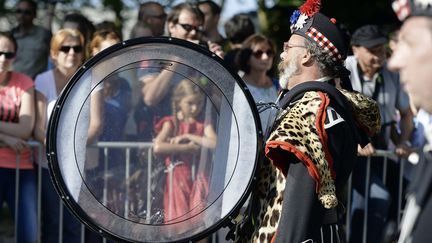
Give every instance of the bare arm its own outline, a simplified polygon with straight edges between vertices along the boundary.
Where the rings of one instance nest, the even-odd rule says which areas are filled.
[[[404,110],[400,110],[401,119],[400,122],[400,129],[401,131],[400,138],[399,142],[409,141],[413,130],[414,129],[413,118],[413,114],[411,109],[409,108],[408,108]]]
[[[376,151],[373,145],[371,144],[373,143],[369,143],[364,147],[362,148],[359,144],[358,147],[358,155],[365,156],[369,156],[375,153]]]
[[[172,137],[173,127],[169,122],[165,122],[161,130],[154,140],[154,153],[158,155],[163,155],[161,154],[169,155],[189,153],[189,154],[198,153],[200,148],[200,146],[192,141],[186,142],[188,143],[183,143],[171,142],[170,139]]]
[[[27,145],[26,141],[20,138],[12,136],[6,134],[0,133],[0,147],[7,146],[14,150],[15,152],[19,153],[22,149],[26,147]]]
[[[31,88],[24,92],[21,99],[21,106],[19,114],[19,119],[18,123],[4,122],[0,122],[0,132],[5,134],[11,136],[19,138],[26,140],[30,138],[32,134],[34,126],[35,118],[35,112],[34,103],[35,99],[34,94],[34,90],[35,89]]]
[[[398,141],[396,141],[397,147],[396,145],[395,153],[400,157],[407,158],[411,152],[411,149],[409,143],[412,132],[414,128],[413,119],[413,115],[412,111],[410,107],[406,108],[408,109],[403,110],[399,110],[401,116],[400,125],[400,129],[401,133]]]
[[[171,85],[171,80],[174,74],[172,71],[163,70],[160,74],[150,75],[143,78],[142,81],[144,83],[143,92],[143,100],[146,105],[151,106],[157,105],[165,96],[168,92]]]
[[[185,138],[195,143],[207,148],[213,149],[216,147],[217,137],[216,133],[212,125],[211,126],[210,124],[206,126],[204,130],[204,136],[200,136],[192,134],[184,134]]]
[[[41,93],[37,91],[36,92],[36,111],[35,128],[33,134],[34,138],[38,141],[43,144],[45,144],[46,140],[46,135],[47,115],[47,98]]]
[[[103,95],[103,94],[102,90],[100,90],[91,95],[90,104],[90,121],[88,131],[87,145],[93,143],[95,139],[99,136],[102,131],[104,106]]]

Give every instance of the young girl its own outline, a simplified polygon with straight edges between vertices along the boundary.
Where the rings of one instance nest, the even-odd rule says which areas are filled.
[[[205,172],[205,165],[199,165],[201,162],[199,158],[205,153],[205,149],[214,149],[216,145],[216,133],[212,125],[201,120],[201,112],[205,102],[205,97],[199,87],[188,80],[182,80],[176,87],[172,97],[173,116],[164,117],[156,126],[156,130],[159,132],[154,141],[154,151],[156,155],[162,155],[166,156],[165,163],[167,167],[168,175],[166,181],[164,196],[164,200],[165,222],[176,221],[182,219],[181,217],[193,210],[198,213],[205,205],[203,202],[208,193],[208,179]],[[197,173],[194,173],[193,168],[196,168]]]

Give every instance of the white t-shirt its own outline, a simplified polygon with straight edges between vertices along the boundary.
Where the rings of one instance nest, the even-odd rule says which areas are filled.
[[[35,81],[35,89],[46,97],[48,105],[47,110],[47,121],[48,121],[50,117],[56,101],[58,97],[57,91],[56,90],[56,86],[54,78],[54,74],[53,70],[49,70],[49,71],[44,72],[36,76]],[[47,123],[46,126],[48,125]]]
[[[255,86],[248,83],[246,83],[247,86],[254,99],[255,103],[266,103],[275,102],[277,98],[278,92],[274,85],[264,88]],[[262,128],[263,132],[264,132],[267,127],[269,119],[270,114],[271,116],[270,108],[259,114],[260,116]]]
[[[49,70],[47,71],[42,73],[36,76],[35,81],[35,89],[47,98],[47,122],[44,127],[48,127],[48,122],[52,113],[55,104],[58,97],[57,91],[56,90],[56,86],[54,78],[54,74],[53,70]],[[42,155],[42,160],[37,162],[43,167],[46,168],[48,167],[46,157],[44,152]]]

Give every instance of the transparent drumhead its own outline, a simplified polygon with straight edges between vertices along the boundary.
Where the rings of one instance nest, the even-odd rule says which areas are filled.
[[[49,127],[47,151],[50,163],[50,170],[57,188],[65,203],[84,223],[107,237],[136,242],[167,242],[192,240],[201,238],[224,224],[230,215],[240,207],[246,197],[255,172],[256,162],[259,156],[261,140],[261,130],[255,106],[241,81],[224,67],[221,60],[197,45],[180,40],[164,38],[145,38],[123,42],[106,50],[85,64],[74,76],[63,91],[54,108]]]

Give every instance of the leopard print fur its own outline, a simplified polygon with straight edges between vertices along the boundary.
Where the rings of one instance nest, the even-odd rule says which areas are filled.
[[[261,182],[258,189],[260,192],[266,194],[266,197],[261,200],[260,205],[262,206],[262,210],[260,212],[257,223],[257,228],[252,237],[252,242],[270,242],[277,229],[280,217],[281,217],[282,209],[283,196],[286,182],[285,176],[277,169],[270,163],[268,163],[268,169],[269,173],[274,173],[270,178],[265,176],[265,173],[261,178]]]
[[[313,158],[313,163],[319,168],[321,181],[321,189],[318,196],[322,204],[328,208],[336,206],[337,202],[334,184],[328,164],[322,151],[322,145],[314,125],[303,126],[303,124],[314,124],[315,115],[321,103],[318,92],[307,92],[301,101],[296,103],[294,107],[287,112],[282,113],[277,130],[281,134],[272,133],[269,142],[273,139],[288,139],[288,133],[290,136],[290,141],[296,145],[303,143],[307,145],[299,150],[306,153]],[[252,204],[257,205],[257,212],[250,220],[254,221],[252,234],[237,235],[236,242],[270,242],[277,229],[282,210],[282,205],[286,179],[282,172],[266,159],[262,164],[257,179],[257,186],[252,198]],[[359,93],[340,90],[348,100],[351,106],[353,115],[358,127],[362,128],[369,136],[374,134],[380,130],[380,116],[379,109],[375,101]],[[302,119],[297,121],[297,119],[293,114]],[[305,152],[309,148],[312,153]]]
[[[277,229],[282,210],[283,197],[286,180],[284,175],[275,166],[271,164],[269,160],[265,159],[261,163],[257,178],[257,183],[250,202],[254,208],[252,215],[253,218],[249,218],[249,220],[253,220],[253,225],[252,232],[244,233],[240,233],[235,241],[243,243],[258,242],[263,243],[270,242]]]
[[[358,92],[353,91],[349,91],[342,89],[338,90],[346,97],[350,104],[352,109],[352,113],[358,127],[365,131],[370,138],[380,131],[381,127],[381,119],[378,105],[374,100]]]
[[[279,125],[267,141],[278,139],[277,132],[282,134],[282,139],[286,139],[289,133],[293,143],[298,144],[304,143],[310,147],[314,152],[313,158],[315,163],[323,170],[328,170],[320,175],[323,180],[319,197],[324,205],[336,206],[337,200],[335,196],[331,197],[335,192],[334,184],[330,181],[325,181],[331,179],[331,175],[322,152],[322,147],[316,129],[314,125],[309,126],[303,131],[301,131],[302,124],[315,124],[315,115],[321,104],[321,97],[315,92],[308,92],[293,108],[283,114]],[[253,228],[253,232],[251,236],[241,235],[236,240],[236,242],[270,242],[276,232],[279,222],[281,216],[284,190],[285,189],[286,179],[282,172],[278,169],[268,160],[264,160],[261,165],[257,179],[257,186],[254,192],[251,203],[258,208],[254,219]],[[306,151],[309,148],[303,148],[302,151]],[[297,117],[301,117],[300,121]]]
[[[323,139],[317,129],[316,123],[323,125],[319,120],[317,123],[317,115],[322,106],[322,102],[327,102],[324,107],[328,104],[329,100],[324,93],[311,91],[305,93],[303,97],[297,102],[281,120],[279,125],[271,134],[267,143],[267,147],[275,148],[280,146],[291,152],[297,150],[311,160],[312,166],[316,166],[316,171],[309,170],[310,175],[318,171],[317,177],[315,180],[319,179],[318,184],[318,198],[324,207],[328,209],[336,207],[338,202],[336,195],[336,190],[330,167],[329,166],[328,157],[326,157]],[[291,149],[284,147],[281,143],[287,143],[295,147],[295,149]],[[300,154],[295,152],[296,155]]]

